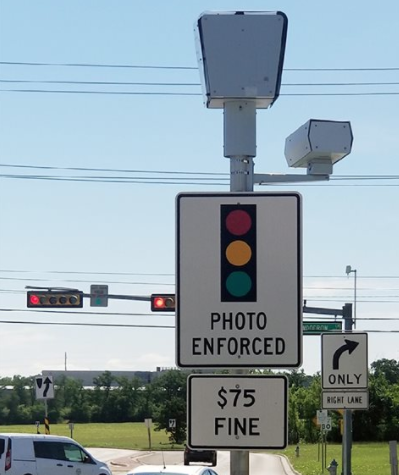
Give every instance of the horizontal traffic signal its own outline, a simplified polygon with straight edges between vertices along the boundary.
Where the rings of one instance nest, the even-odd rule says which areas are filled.
[[[160,312],[174,312],[176,307],[175,304],[175,294],[151,294],[151,311],[155,312],[159,311]]]
[[[83,291],[27,291],[27,308],[83,308]]]

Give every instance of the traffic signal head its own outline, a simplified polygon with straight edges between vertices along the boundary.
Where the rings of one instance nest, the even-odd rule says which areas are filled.
[[[70,291],[27,291],[27,308],[83,308],[83,291]]]
[[[221,302],[255,302],[257,298],[257,278],[256,255],[256,205],[248,204],[238,204],[234,205],[221,205]]]
[[[175,312],[175,294],[151,294],[151,311],[156,312]]]

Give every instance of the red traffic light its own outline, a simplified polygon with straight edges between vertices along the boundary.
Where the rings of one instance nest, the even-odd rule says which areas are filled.
[[[79,291],[28,291],[27,296],[27,308],[83,308],[83,292]]]
[[[30,304],[35,306],[40,304],[40,299],[37,295],[33,294],[28,296]]]
[[[156,311],[163,312],[175,312],[175,294],[152,294],[151,297],[151,311],[158,312]]]

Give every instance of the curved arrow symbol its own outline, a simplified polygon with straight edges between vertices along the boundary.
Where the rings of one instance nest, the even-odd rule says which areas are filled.
[[[47,394],[49,390],[50,386],[52,383],[51,379],[47,377],[44,381],[44,385],[46,386],[44,391],[43,393],[43,397],[46,398],[47,396]]]
[[[346,351],[348,351],[350,355],[356,348],[359,344],[358,342],[350,340],[345,339],[345,344],[343,345],[335,351],[333,358],[333,369],[338,371],[339,367],[339,360],[342,354]]]

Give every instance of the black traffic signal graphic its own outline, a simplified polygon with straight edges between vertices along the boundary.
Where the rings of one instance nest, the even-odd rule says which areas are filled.
[[[221,302],[255,302],[257,299],[257,285],[256,246],[257,241],[256,230],[256,204],[238,204],[234,205],[221,205]]]
[[[83,308],[83,291],[27,291],[27,308]]]

